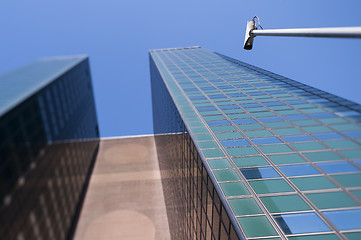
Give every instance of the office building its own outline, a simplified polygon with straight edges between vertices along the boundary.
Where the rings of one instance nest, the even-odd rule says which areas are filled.
[[[81,201],[84,194],[86,182],[98,149],[99,135],[88,58],[83,56],[43,59],[4,74],[0,75],[0,198],[0,239],[35,240],[67,239],[72,236]]]
[[[169,223],[172,239],[281,239],[304,240],[361,239],[361,106],[355,103],[287,78],[199,47],[150,50],[150,63],[154,124],[158,154]]]

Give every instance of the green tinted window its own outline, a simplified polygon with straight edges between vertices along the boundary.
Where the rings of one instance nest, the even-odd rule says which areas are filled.
[[[238,125],[238,128],[242,130],[253,130],[260,129],[264,129],[264,126],[260,125],[262,124],[255,123],[254,124],[250,124]]]
[[[293,192],[293,189],[282,179],[272,179],[268,180],[263,180],[251,181],[249,182],[257,194],[271,193],[284,192]]]
[[[265,123],[266,126],[270,128],[278,128],[291,127],[292,125],[287,122],[268,122],[270,123]]]
[[[256,137],[269,136],[273,136],[273,134],[267,130],[257,130],[253,131],[248,131],[244,133],[249,137]]]
[[[341,157],[340,157],[336,154],[332,152],[328,151],[322,151],[324,152],[320,152],[304,153],[304,154],[307,158],[313,162],[324,161],[341,160]]]
[[[316,235],[304,236],[288,237],[289,240],[339,240],[339,238],[334,234],[324,234],[320,235]]]
[[[300,114],[300,112],[296,110],[277,110],[277,113],[280,115],[291,115]]]
[[[240,179],[235,170],[215,170],[214,173],[218,181],[239,181]]]
[[[224,157],[224,155],[222,151],[218,149],[205,149],[207,150],[202,150],[203,153],[206,158],[213,158],[220,157]]]
[[[206,141],[202,142],[198,142],[198,144],[201,149],[214,148],[218,148],[218,144],[217,146],[216,142],[212,141]]]
[[[228,161],[227,159],[214,159],[212,160],[208,160],[208,162],[211,168],[214,169],[233,168],[232,167]]]
[[[326,149],[326,147],[325,147],[319,143],[315,142],[307,142],[303,143],[296,143],[290,144],[299,151],[308,151],[319,150]]]
[[[244,195],[248,195],[250,194],[248,190],[246,188],[242,182],[228,182],[224,183],[220,183],[220,185],[223,191],[226,196],[235,196]]]
[[[214,132],[223,132],[232,131],[236,131],[236,129],[232,126],[214,126],[210,128],[212,129],[211,130]]]
[[[353,199],[348,196],[343,192],[327,192],[325,193],[318,193],[306,194],[306,195],[319,209],[340,208],[358,206],[358,205]]]
[[[309,119],[307,120],[298,120],[292,121],[293,123],[294,124],[298,126],[307,126],[312,125],[316,125],[320,124],[318,122],[314,120]]]
[[[263,212],[261,210],[253,198],[243,198],[241,199],[233,199],[229,200],[229,203],[235,214],[236,215],[248,215],[259,214]]]
[[[227,132],[223,133],[215,133],[216,137],[219,139],[230,139],[239,138],[243,138],[242,134],[241,134],[238,132]]]
[[[199,135],[195,135],[196,140],[199,141],[213,140],[212,136],[208,134],[197,134]]]
[[[238,167],[247,167],[258,166],[262,166],[269,165],[268,163],[263,157],[259,156],[252,156],[250,157],[245,157],[237,158],[233,158],[233,160]]]
[[[265,216],[254,216],[252,217],[244,217],[238,218],[238,220],[247,237],[252,237],[271,236],[276,236],[278,235],[268,220]]]
[[[260,154],[252,147],[241,147],[237,148],[227,148],[226,150],[230,156],[238,156],[253,155]]]
[[[316,176],[314,177],[309,177],[293,178],[289,179],[302,191],[315,190],[329,189],[336,188],[338,187],[325,177],[323,176]]]
[[[208,133],[208,130],[204,127],[199,127],[195,128],[191,128],[192,132],[196,134],[201,133]]]
[[[347,238],[349,240],[360,240],[361,238],[361,232],[352,232],[348,233],[344,233],[344,234]]]
[[[288,145],[282,144],[277,144],[273,145],[259,146],[259,147],[262,151],[263,152],[267,154],[272,153],[279,153],[288,152],[292,152],[294,151],[287,146]]]
[[[277,115],[269,111],[265,111],[267,112],[258,112],[252,113],[253,116],[258,117],[264,117],[273,116]]]
[[[214,116],[203,116],[203,119],[207,121],[218,120],[222,120],[226,118],[222,115],[216,115]]]
[[[298,130],[300,129],[294,128],[283,128],[281,129],[273,129],[274,132],[279,135],[289,135],[298,134],[302,134],[302,131]]]
[[[342,123],[346,123],[347,121],[341,118],[327,118],[323,119],[320,119],[318,120],[326,124]]]
[[[353,124],[339,124],[337,125],[332,125],[332,129],[333,128],[339,131],[357,130],[361,129],[361,128]]]
[[[351,193],[359,199],[361,200],[361,190],[354,190],[349,192],[351,192]]]
[[[338,182],[345,187],[357,187],[360,185],[361,179],[361,175],[360,173],[356,173],[354,174],[349,174],[337,175],[333,175],[332,178],[333,178]]]
[[[324,126],[313,126],[311,127],[303,127],[304,130],[309,133],[327,132],[328,132],[332,131],[328,128]]]
[[[326,144],[330,147],[335,149],[340,148],[348,148],[359,147],[360,145],[350,140],[334,140],[332,141],[324,141],[325,145]]]
[[[273,213],[290,212],[299,211],[310,210],[311,208],[297,195],[288,195],[284,196],[280,196],[262,197],[261,199],[262,201],[270,212]]]
[[[361,149],[353,149],[351,150],[339,150],[338,152],[342,154],[344,156],[350,159],[360,159],[361,157]]]
[[[268,156],[274,163],[278,165],[285,164],[304,163],[305,161],[299,155],[295,154],[284,154],[280,155],[270,155]]]

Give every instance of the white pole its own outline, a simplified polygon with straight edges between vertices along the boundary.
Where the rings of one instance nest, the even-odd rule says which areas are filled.
[[[335,27],[333,28],[310,28],[288,29],[277,29],[255,30],[250,30],[250,37],[261,36],[281,36],[304,37],[319,37],[342,38],[361,38],[361,27]]]

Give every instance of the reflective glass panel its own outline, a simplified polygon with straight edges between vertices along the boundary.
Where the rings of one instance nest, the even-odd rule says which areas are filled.
[[[359,171],[358,169],[349,163],[345,161],[341,161],[343,162],[334,162],[320,163],[316,163],[317,166],[327,173],[342,173],[351,172],[355,172]]]
[[[252,217],[244,217],[238,218],[238,220],[247,237],[253,237],[272,236],[276,236],[278,235],[268,220],[265,216],[254,216]],[[261,228],[259,227],[262,226]]]
[[[261,210],[253,198],[243,198],[241,199],[231,199],[230,198],[229,203],[235,214],[236,215],[248,215],[259,214],[263,212]]]
[[[223,183],[220,183],[221,188],[226,196],[234,196],[243,195],[247,195],[251,194],[249,192],[242,182],[227,182]]]
[[[251,168],[240,168],[240,169],[244,176],[248,179],[254,179],[271,178],[276,178],[281,176],[271,167],[253,167]]]
[[[279,225],[286,234],[297,234],[304,233],[323,232],[330,231],[329,227],[314,213],[301,213],[297,214],[284,214],[275,216],[275,219]]]
[[[236,124],[246,124],[253,123],[257,123],[257,121],[251,118],[246,118],[244,119],[237,119],[231,120]]]
[[[351,207],[358,206],[358,205],[353,199],[343,192],[326,192],[324,193],[318,193],[306,194],[307,197],[320,209],[343,208],[346,207]]]
[[[290,135],[288,136],[284,136],[282,137],[285,141],[290,142],[301,142],[308,141],[312,141],[314,140],[310,137],[306,135]]]
[[[230,125],[230,122],[226,120],[222,120],[224,121],[210,121],[206,123],[210,126],[227,125]]]
[[[270,155],[268,156],[274,163],[278,165],[279,164],[288,164],[301,163],[305,163],[305,160],[300,157],[299,155],[295,154],[283,154],[281,155]]]
[[[268,163],[263,157],[259,156],[252,156],[250,157],[232,158],[232,159],[238,167],[247,167],[260,166],[264,166],[269,165]]]
[[[279,168],[285,175],[289,177],[296,176],[315,175],[320,174],[314,167],[309,164],[300,164],[298,165],[291,165],[279,166]]]
[[[331,189],[336,188],[338,187],[334,184],[324,176],[315,176],[313,177],[307,177],[293,178],[289,179],[302,191],[314,190]]]
[[[235,139],[233,140],[226,140],[220,141],[223,146],[226,147],[232,147],[243,146],[250,145],[250,144],[247,140],[243,139]]]
[[[261,198],[262,201],[270,212],[273,213],[290,212],[299,211],[310,210],[311,208],[306,204],[304,200],[303,200],[297,195],[288,195],[284,196],[280,196],[262,197]]]
[[[361,179],[361,175],[360,173],[356,173],[354,174],[348,174],[336,175],[332,175],[332,179],[333,178],[338,182],[345,187],[359,187],[360,185]]]
[[[343,136],[337,133],[333,132],[334,133],[323,133],[313,134],[311,135],[320,140],[340,139],[345,137],[343,137]]]
[[[294,190],[282,179],[270,179],[268,180],[261,180],[251,181],[249,182],[250,184],[257,194],[273,193],[284,192],[293,192]]]
[[[265,137],[263,138],[253,138],[251,139],[256,145],[269,144],[282,143],[282,141],[281,141],[276,137]]]
[[[218,181],[239,181],[240,179],[236,171],[232,170],[216,170],[215,169],[214,174]]]
[[[232,167],[228,161],[227,159],[211,159],[213,160],[208,160],[208,162],[212,169],[219,169],[228,168],[232,168]]]
[[[329,211],[323,212],[326,216],[338,229],[342,230],[346,230],[361,229],[361,209],[355,209],[351,210],[347,210]]]

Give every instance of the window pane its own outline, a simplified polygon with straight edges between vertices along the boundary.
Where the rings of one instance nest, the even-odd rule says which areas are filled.
[[[238,167],[247,167],[260,166],[264,166],[269,165],[267,161],[262,157],[260,156],[253,156],[251,157],[233,158],[233,160]]]
[[[225,183],[220,183],[220,185],[223,191],[226,196],[233,196],[244,195],[248,195],[250,194],[248,190],[246,188],[242,182],[229,182]]]
[[[250,184],[257,194],[271,193],[284,192],[293,192],[294,190],[282,179],[271,179],[269,180],[261,180],[251,181],[249,182]]]
[[[233,199],[229,200],[230,205],[236,215],[248,215],[259,214],[263,212],[261,210],[253,198],[243,198],[241,199]]]
[[[240,223],[242,228],[248,237],[252,237],[271,236],[276,236],[278,235],[268,220],[265,216],[255,216],[253,217],[244,217],[238,218],[239,223]],[[262,226],[262,228],[259,227]]]
[[[302,191],[315,190],[329,189],[336,188],[338,187],[335,185],[329,180],[325,177],[323,176],[317,176],[313,177],[307,177],[297,178],[293,178],[289,179]]]
[[[240,179],[236,172],[233,170],[216,170],[215,172],[214,170],[214,175],[215,175],[218,181],[239,181]]]
[[[351,207],[358,206],[358,204],[351,198],[346,194],[343,192],[327,192],[325,193],[318,193],[306,194],[307,197],[320,209],[327,209],[336,208]]]
[[[359,170],[355,167],[349,163],[345,161],[341,162],[337,162],[319,163],[315,164],[327,173],[339,173],[354,172],[358,172]]]
[[[297,195],[288,195],[286,196],[280,196],[264,197],[260,198],[267,208],[271,213],[290,212],[299,211],[310,210],[311,208]]]
[[[253,179],[272,178],[276,178],[281,176],[271,167],[257,167],[255,168],[242,168],[240,169],[243,174],[246,178],[247,179]]]
[[[281,155],[269,155],[268,157],[276,164],[288,164],[299,163],[303,163],[306,161],[299,156],[300,155],[294,154],[283,154]]]
[[[293,165],[279,166],[279,168],[285,175],[290,177],[293,176],[298,176],[311,175],[315,175],[320,174],[314,167],[309,164],[300,164],[298,165]]]
[[[336,175],[332,175],[332,179],[333,178],[338,182],[345,187],[359,187],[361,180],[361,174],[357,173],[358,174],[350,174]]]
[[[346,230],[361,229],[361,209],[355,209],[351,210],[347,210],[331,211],[324,212],[324,213],[337,228],[341,230]]]
[[[245,139],[236,139],[232,140],[226,140],[220,141],[223,146],[226,147],[232,147],[243,146],[250,145],[250,143]]]
[[[275,216],[275,219],[286,234],[298,234],[302,233],[323,232],[330,231],[329,227],[314,213],[301,213],[297,214],[290,214],[284,215],[286,214]]]
[[[208,162],[212,169],[219,169],[228,168],[232,168],[232,167],[228,161],[227,159],[215,159],[211,160],[208,160]]]
[[[250,139],[257,145],[268,144],[283,143],[276,137],[265,137],[263,138],[254,138]]]

